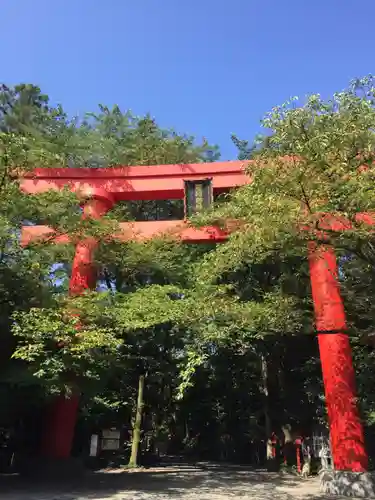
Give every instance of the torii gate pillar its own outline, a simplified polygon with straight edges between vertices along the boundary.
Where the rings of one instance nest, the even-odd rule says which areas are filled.
[[[317,332],[323,376],[333,458],[335,470],[359,472],[368,471],[368,457],[365,449],[363,429],[356,401],[355,376],[349,340],[346,330],[346,321],[342,298],[339,290],[337,265],[334,249],[322,245],[318,247],[314,244],[310,244],[309,252],[310,274]]]
[[[56,459],[66,459],[70,457],[72,448],[79,405],[80,396],[78,391],[67,397],[63,395],[58,396],[51,404],[47,411],[45,427],[44,426],[41,447],[42,455],[49,458]],[[86,290],[95,288],[97,279],[96,272],[93,262],[93,255],[96,245],[96,241],[92,238],[77,244],[69,286],[69,293],[72,295],[79,295],[85,292]],[[96,219],[101,217],[113,206],[113,201],[109,194],[106,196],[98,196],[87,201],[83,208],[83,217],[90,217]]]

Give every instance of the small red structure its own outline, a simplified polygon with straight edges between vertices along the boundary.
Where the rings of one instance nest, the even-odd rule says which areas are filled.
[[[300,473],[301,473],[302,469],[302,464],[301,460],[302,452],[302,441],[303,441],[301,437],[297,437],[295,440],[296,454],[296,462],[297,472]]]
[[[67,186],[87,201],[84,207],[84,217],[101,217],[117,202],[123,200],[146,200],[185,199],[194,205],[196,194],[194,186],[201,185],[204,203],[208,203],[212,196],[251,182],[244,170],[245,163],[239,162],[219,162],[202,164],[92,169],[37,169],[31,174],[27,174],[21,181],[21,188],[28,193],[38,193],[53,189],[58,190]],[[368,464],[362,426],[356,403],[355,378],[349,341],[346,331],[345,315],[337,278],[337,267],[334,251],[326,246],[309,246],[309,257],[311,281],[317,331],[328,412],[334,464],[335,469],[359,472],[367,470]],[[186,242],[223,241],[227,238],[226,232],[214,227],[196,229],[191,227],[184,221],[127,222],[121,225],[122,233],[116,236],[121,240],[147,239],[166,232]],[[44,454],[55,458],[67,458],[70,454],[79,397],[74,395],[73,400],[59,399],[50,415],[44,442]],[[95,287],[96,279],[92,255],[96,242],[91,239],[77,244],[70,284],[70,293],[79,294],[89,288]],[[23,227],[22,241],[24,245],[36,239],[54,236],[53,231],[46,226]],[[335,230],[346,228],[345,222],[326,220],[326,227]],[[362,219],[367,217],[372,225],[373,219],[365,214],[361,214]],[[56,241],[65,242],[67,238],[57,237]]]

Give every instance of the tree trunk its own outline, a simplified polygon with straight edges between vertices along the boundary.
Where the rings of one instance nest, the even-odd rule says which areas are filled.
[[[141,435],[142,418],[144,403],[144,394],[145,378],[144,374],[139,376],[138,393],[136,412],[133,428],[131,454],[128,465],[130,467],[137,467],[138,463],[138,454]]]
[[[186,419],[184,423],[185,432],[185,436],[184,439],[186,443],[188,443],[190,439],[190,434],[189,423],[187,419]]]
[[[270,441],[272,432],[272,425],[270,416],[269,411],[269,402],[268,379],[268,368],[267,361],[264,355],[261,355],[261,383],[260,388],[263,395],[263,409],[265,420],[265,434],[267,441],[267,450],[266,448],[267,456],[267,460],[272,458],[272,446]]]
[[[276,457],[274,456],[274,452],[272,440],[272,423],[270,415],[269,392],[269,386],[268,388],[269,380],[268,365],[267,360],[265,355],[261,354],[261,382],[260,389],[263,395],[263,403],[265,422],[266,450],[267,469],[271,470],[275,470],[277,466],[276,463]]]

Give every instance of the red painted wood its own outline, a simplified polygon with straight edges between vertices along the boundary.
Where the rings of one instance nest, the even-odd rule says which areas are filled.
[[[66,398],[62,395],[56,398],[53,402],[49,411],[42,441],[42,452],[44,456],[56,459],[66,459],[70,457],[74,436],[76,422],[80,398],[77,393],[70,398]],[[96,274],[93,265],[93,254],[97,242],[92,238],[77,244],[69,287],[70,294],[77,295],[81,294],[88,289],[96,287]],[[99,218],[107,212],[111,207],[113,202],[111,198],[100,197],[100,199],[92,199],[88,201],[84,208],[83,217]]]
[[[368,460],[364,442],[363,429],[356,402],[355,375],[352,362],[351,349],[348,336],[345,332],[346,328],[346,319],[342,300],[339,289],[337,264],[335,254],[332,248],[323,246],[318,247],[311,243],[309,251],[310,272],[316,324],[325,391],[330,430],[333,458],[335,469],[359,472],[368,470]],[[336,330],[339,333],[322,333]]]
[[[275,433],[272,433],[271,439],[272,449],[272,455],[273,459],[276,459],[277,455],[277,449],[278,439]]]
[[[224,174],[237,173],[242,172],[247,164],[254,163],[251,161],[225,161],[221,162],[215,162],[188,164],[177,164],[142,166],[121,166],[101,168],[66,168],[62,167],[54,168],[37,168],[30,172],[25,172],[22,179],[54,179],[58,178],[73,179],[82,179],[103,178],[107,179],[120,178],[126,178],[130,179],[141,178],[147,178],[149,183],[157,177],[165,178],[170,177],[186,178],[184,176],[216,176]]]
[[[24,176],[21,180],[21,188],[26,192],[32,194],[44,192],[52,189],[57,190],[67,187],[78,194],[85,193],[90,189],[101,190],[105,191],[117,201],[124,200],[147,200],[170,199],[182,199],[184,195],[184,180],[211,178],[214,192],[219,193],[249,183],[250,179],[245,173],[246,162],[230,162],[205,163],[186,165],[178,165],[135,167],[125,167],[98,169],[67,169],[63,168],[51,169],[37,169],[33,172]]]
[[[226,240],[229,232],[213,226],[195,228],[189,225],[187,221],[178,220],[176,221],[140,221],[120,223],[121,232],[113,237],[121,241],[141,241],[163,236],[169,236],[184,242],[191,243],[200,243],[213,241],[222,242]],[[55,238],[53,238],[53,230],[46,226],[23,226],[21,236],[21,244],[25,246],[33,242],[53,239],[53,241],[60,244],[69,243],[69,238],[65,235],[60,235]],[[334,231],[354,230],[353,224],[343,218],[335,217],[325,215],[319,228]],[[375,215],[368,213],[360,213],[355,216],[358,223],[364,223],[370,225],[375,225]],[[302,229],[309,230],[307,226]]]
[[[187,243],[220,242],[225,241],[228,237],[228,233],[215,226],[198,228],[191,227],[187,222],[180,220],[175,221],[160,221],[150,222],[146,221],[138,222],[120,223],[121,232],[113,237],[120,241],[143,241],[158,237],[170,237]],[[66,235],[60,235],[53,238],[53,230],[47,226],[26,226],[22,228],[21,239],[21,244],[25,246],[33,242],[49,241],[53,240],[55,243],[64,244],[69,242],[69,237]]]
[[[301,457],[302,443],[302,438],[298,437],[295,441],[296,453],[296,460],[297,472],[300,473],[301,473],[302,469]]]
[[[70,457],[74,434],[77,415],[79,404],[79,396],[75,395],[67,399],[61,395],[56,398],[51,404],[48,410],[45,426],[43,430],[42,443],[42,452],[43,456],[54,459],[65,459]]]
[[[75,256],[73,262],[72,273],[69,286],[70,295],[78,295],[84,293],[85,290],[95,288],[96,284],[96,274],[93,265],[93,254],[97,245],[97,241],[93,238],[89,238],[77,245]],[[88,201],[84,207],[83,217],[90,217],[96,219],[100,218],[103,215],[112,207],[112,201],[110,198],[106,200],[102,198],[103,199],[92,199]]]

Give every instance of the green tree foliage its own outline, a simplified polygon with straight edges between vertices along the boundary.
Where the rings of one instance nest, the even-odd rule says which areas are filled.
[[[256,147],[255,145],[250,145],[248,140],[239,139],[235,134],[231,134],[231,140],[238,150],[238,160],[250,160],[252,157]]]
[[[205,161],[214,161],[218,156],[218,147],[212,146],[204,139],[201,144],[197,144],[193,136],[181,135],[174,131],[160,128],[154,119],[149,115],[142,117],[136,117],[130,111],[124,112],[116,105],[112,109],[100,104],[98,113],[89,113],[83,124],[82,128],[96,136],[102,150],[101,158],[98,158],[98,166],[125,165],[156,165],[190,163]]]
[[[116,359],[116,353],[120,344],[116,337],[106,330],[95,325],[84,325],[74,313],[68,303],[64,308],[61,304],[59,308],[32,308],[27,311],[18,312],[13,315],[14,323],[13,332],[18,341],[17,346],[13,354],[13,358],[22,360],[28,363],[35,377],[43,380],[51,392],[59,392],[63,391],[69,393],[72,389],[83,390],[85,378],[91,382],[95,378],[96,384],[100,384],[101,377]]]

